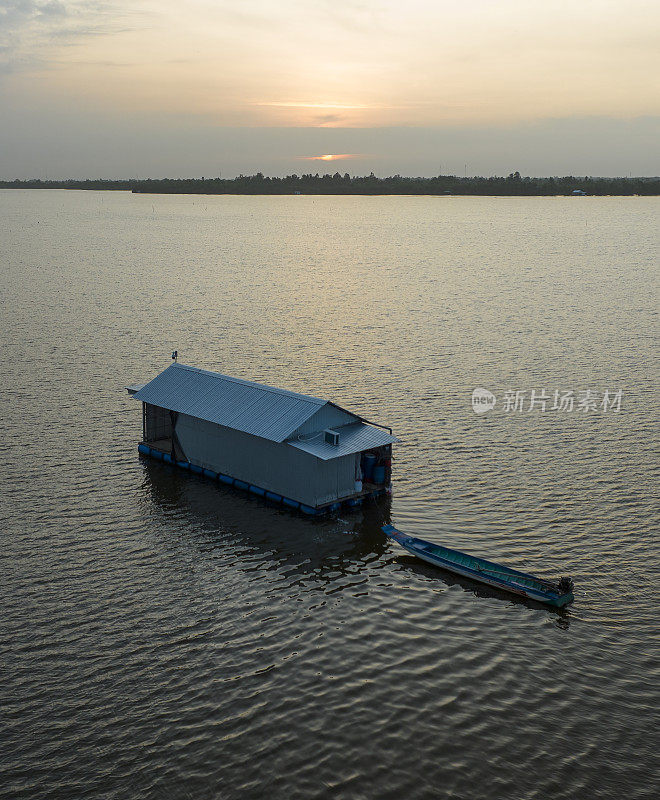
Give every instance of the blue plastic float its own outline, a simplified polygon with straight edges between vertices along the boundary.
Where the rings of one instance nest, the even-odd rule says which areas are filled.
[[[342,507],[355,508],[360,506],[363,501],[363,497],[352,498],[342,501],[335,502],[321,508],[315,508],[257,486],[221,473],[193,464],[187,461],[173,459],[171,454],[150,447],[141,442],[138,446],[138,453],[171,464],[185,470],[201,475],[205,477],[242,490],[263,498],[273,503],[280,504],[292,509],[299,510],[310,516],[321,516],[325,514],[339,511]],[[385,488],[376,490],[367,496],[374,497],[384,493]]]

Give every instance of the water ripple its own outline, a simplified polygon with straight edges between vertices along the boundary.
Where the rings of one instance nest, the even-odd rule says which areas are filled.
[[[14,191],[0,193],[0,255],[5,266],[2,317],[3,479],[0,648],[0,773],[4,796],[21,798],[262,798],[498,799],[651,798],[658,745],[653,709],[660,670],[653,634],[658,600],[653,399],[653,242],[658,206],[654,198],[524,198],[203,198]],[[329,398],[396,426],[394,498],[335,519],[311,521],[197,477],[137,458],[140,414],[122,387],[156,373],[177,346],[187,361]],[[399,552],[378,530],[383,517],[414,534],[549,576],[570,572],[576,581],[576,603],[559,613],[438,571]],[[625,389],[621,415],[472,413],[469,397],[474,386],[489,387],[499,398],[506,389]]]

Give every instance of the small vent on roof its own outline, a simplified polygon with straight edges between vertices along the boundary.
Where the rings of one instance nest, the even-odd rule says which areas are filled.
[[[340,434],[336,431],[331,429],[326,429],[324,432],[324,436],[325,442],[329,444],[334,446],[338,446],[340,438]]]

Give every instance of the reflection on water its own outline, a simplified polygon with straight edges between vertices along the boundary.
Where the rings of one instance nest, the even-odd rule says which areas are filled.
[[[448,586],[460,586],[463,590],[481,598],[498,599],[505,602],[510,602],[529,607],[530,609],[543,610],[556,616],[558,628],[568,629],[570,622],[570,607],[557,608],[540,603],[528,598],[524,598],[453,573],[444,569],[427,564],[411,556],[401,555],[396,559],[408,568],[430,580],[441,580]]]
[[[261,568],[286,568],[317,580],[323,589],[340,575],[358,574],[362,566],[381,559],[389,549],[380,526],[390,521],[391,503],[388,495],[369,500],[356,510],[342,509],[341,514],[311,520],[294,511],[199,476],[183,475],[174,468],[144,459],[144,493],[166,518],[174,512],[198,533],[191,541],[204,550],[228,546],[249,550],[250,564],[256,558]],[[310,536],[310,529],[317,534]]]
[[[165,798],[500,799],[649,798],[658,746],[652,708],[660,675],[650,636],[657,619],[657,532],[653,348],[657,198],[448,198],[218,197],[135,196],[125,193],[0,191],[0,255],[5,303],[0,304],[3,502],[0,506],[0,690],[2,786],[8,796],[37,800]],[[394,496],[335,518],[311,520],[136,454],[141,424],[139,407],[122,389],[162,371],[175,348],[184,362],[324,397],[395,429]],[[537,574],[573,575],[576,602],[561,614],[491,591],[402,556],[380,531],[381,515],[406,532]],[[624,390],[620,414],[472,412],[471,394],[479,386],[501,398],[507,390]]]
[[[390,522],[391,501],[387,495],[371,500],[360,508],[324,519],[308,520],[298,513],[199,476],[182,476],[175,468],[145,460],[145,479],[143,488],[155,505],[167,517],[173,510],[183,513],[188,523],[199,532],[193,541],[203,550],[224,546],[229,536],[232,547],[249,548],[250,556],[258,558],[260,569],[286,568],[291,576],[297,572],[317,581],[323,591],[340,575],[359,574],[366,564],[382,560],[383,567],[398,562],[425,579],[442,581],[448,586],[458,586],[476,596],[515,603],[555,614],[559,627],[568,628],[570,621],[570,609],[558,609],[490,587],[395,551],[395,562],[381,526]],[[321,544],[318,538],[310,536],[310,525],[327,534]]]

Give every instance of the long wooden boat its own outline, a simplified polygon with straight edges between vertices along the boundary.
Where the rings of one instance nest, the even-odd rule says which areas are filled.
[[[573,581],[569,578],[562,578],[555,583],[518,571],[490,561],[404,534],[392,525],[385,525],[381,527],[385,534],[410,553],[425,561],[457,574],[508,592],[556,607],[562,607],[573,601]]]

